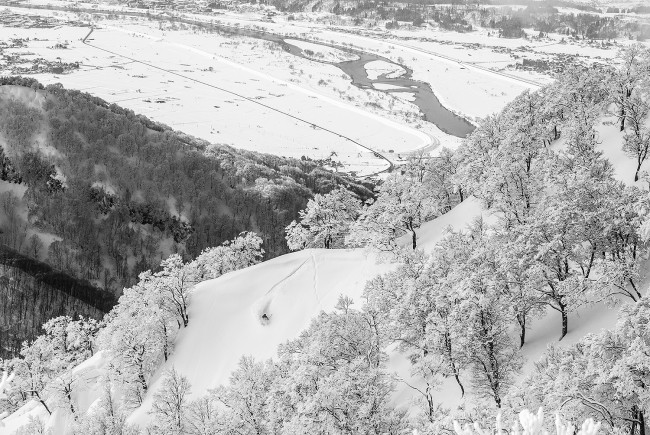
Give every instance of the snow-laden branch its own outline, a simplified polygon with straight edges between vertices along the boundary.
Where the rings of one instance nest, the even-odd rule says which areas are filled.
[[[5,392],[7,392],[11,390],[11,383],[14,378],[15,374],[14,373],[8,374],[5,370],[0,381],[0,399],[5,399],[8,397],[7,396]]]
[[[468,424],[463,427],[456,421],[454,421],[454,429],[457,435],[490,435],[494,434],[499,435],[509,433],[512,435],[550,435],[544,428],[544,415],[541,407],[535,415],[527,410],[523,410],[519,415],[519,421],[514,424],[511,431],[506,431],[503,427],[500,413],[496,419],[496,429],[493,433],[490,429],[483,429],[477,422],[472,425]],[[600,422],[596,423],[591,419],[587,419],[582,425],[581,429],[576,434],[574,426],[569,423],[563,423],[558,413],[556,414],[555,423],[556,435],[597,435],[601,425]]]

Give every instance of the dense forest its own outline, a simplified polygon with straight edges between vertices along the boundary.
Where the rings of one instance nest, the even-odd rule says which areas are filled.
[[[255,230],[263,239],[266,259],[288,252],[284,236],[284,227],[295,218],[311,196],[317,193],[326,193],[342,185],[366,199],[372,196],[372,185],[361,183],[323,169],[321,163],[304,158],[299,160],[237,150],[228,146],[216,145],[191,137],[85,93],[65,89],[59,85],[44,86],[31,79],[7,77],[0,79],[0,212],[3,216],[0,243],[24,256],[42,262],[58,271],[108,293],[112,301],[126,287],[134,283],[140,272],[157,267],[161,260],[175,252],[186,258],[194,258],[207,248],[234,238],[243,231]],[[38,326],[53,314],[32,305]],[[105,304],[99,291],[90,302]]]

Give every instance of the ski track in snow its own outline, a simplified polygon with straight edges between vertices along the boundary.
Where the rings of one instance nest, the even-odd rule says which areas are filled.
[[[285,283],[292,277],[299,272],[301,268],[311,260],[313,262],[313,253],[312,256],[304,261],[285,277],[272,286],[256,304],[258,308],[254,311],[257,318],[261,320],[263,315],[267,316],[270,321],[273,316],[270,309],[275,297],[278,288]]]
[[[319,307],[321,307],[321,304],[320,299],[318,295],[318,282],[317,278],[318,274],[318,264],[317,262],[313,251],[310,252],[310,257],[312,262],[313,272],[313,292]]]

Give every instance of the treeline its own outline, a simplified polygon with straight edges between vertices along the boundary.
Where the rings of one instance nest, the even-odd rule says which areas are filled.
[[[179,254],[173,254],[162,262],[157,272],[148,271],[141,273],[137,284],[124,290],[118,304],[100,321],[86,316],[83,310],[71,315],[57,315],[43,324],[43,334],[21,343],[17,356],[0,360],[0,368],[12,373],[10,389],[0,384],[0,424],[5,411],[12,412],[29,400],[37,400],[49,415],[58,410],[81,418],[76,395],[90,380],[85,378],[84,370],[69,371],[101,349],[109,369],[101,382],[107,381],[112,402],[111,409],[106,409],[103,400],[99,408],[110,413],[92,421],[100,424],[102,433],[125,433],[106,430],[116,423],[123,424],[113,419],[124,416],[121,411],[141,404],[147,394],[154,371],[173,353],[175,338],[191,319],[188,309],[194,286],[198,283],[258,263],[263,256],[262,239],[254,233],[243,233],[233,240],[203,251],[195,260],[184,262]],[[57,303],[39,292],[39,302],[55,308]],[[17,321],[17,313],[9,313],[6,320]],[[25,433],[35,433],[32,426]]]

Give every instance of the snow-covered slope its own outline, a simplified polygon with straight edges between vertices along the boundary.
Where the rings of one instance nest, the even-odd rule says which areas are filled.
[[[151,382],[151,388],[144,404],[130,416],[133,423],[147,424],[153,394],[159,388],[163,371],[173,367],[192,383],[192,396],[196,397],[221,384],[225,384],[242,356],[251,355],[258,359],[275,357],[278,345],[297,336],[321,310],[332,311],[341,293],[353,298],[359,306],[366,281],[395,267],[393,263],[378,261],[378,257],[363,250],[316,250],[312,249],[289,254],[200,284],[194,292],[190,307],[190,324],[179,335],[174,352],[167,363],[159,369]],[[470,198],[445,215],[423,225],[418,231],[418,247],[431,251],[449,228],[462,229],[479,215],[494,220],[482,207],[480,201]],[[617,311],[598,305],[570,314],[570,332],[561,344],[574,343],[587,333],[613,326]],[[557,342],[560,332],[560,322],[556,313],[549,313],[544,318],[534,321],[523,350],[527,363],[524,371],[529,372],[533,362],[550,343]],[[635,163],[621,151],[621,135],[616,126],[606,123],[598,127],[602,149],[614,165],[619,179],[631,184],[634,173],[629,170]],[[86,410],[99,395],[97,379],[102,367],[101,353],[87,362],[88,387],[81,393],[80,407]],[[5,420],[6,426],[3,433],[10,434],[27,422],[30,415],[47,416],[42,406],[32,402]],[[438,398],[447,405],[459,403],[460,395],[451,381],[442,385]],[[403,356],[392,352],[389,365],[400,377],[409,378],[409,364]],[[407,405],[413,396],[412,390],[404,386],[395,393],[394,402]],[[48,424],[57,428],[57,434],[66,422],[55,414]],[[417,383],[417,379],[408,379],[410,383]],[[647,277],[642,288],[647,288]]]

